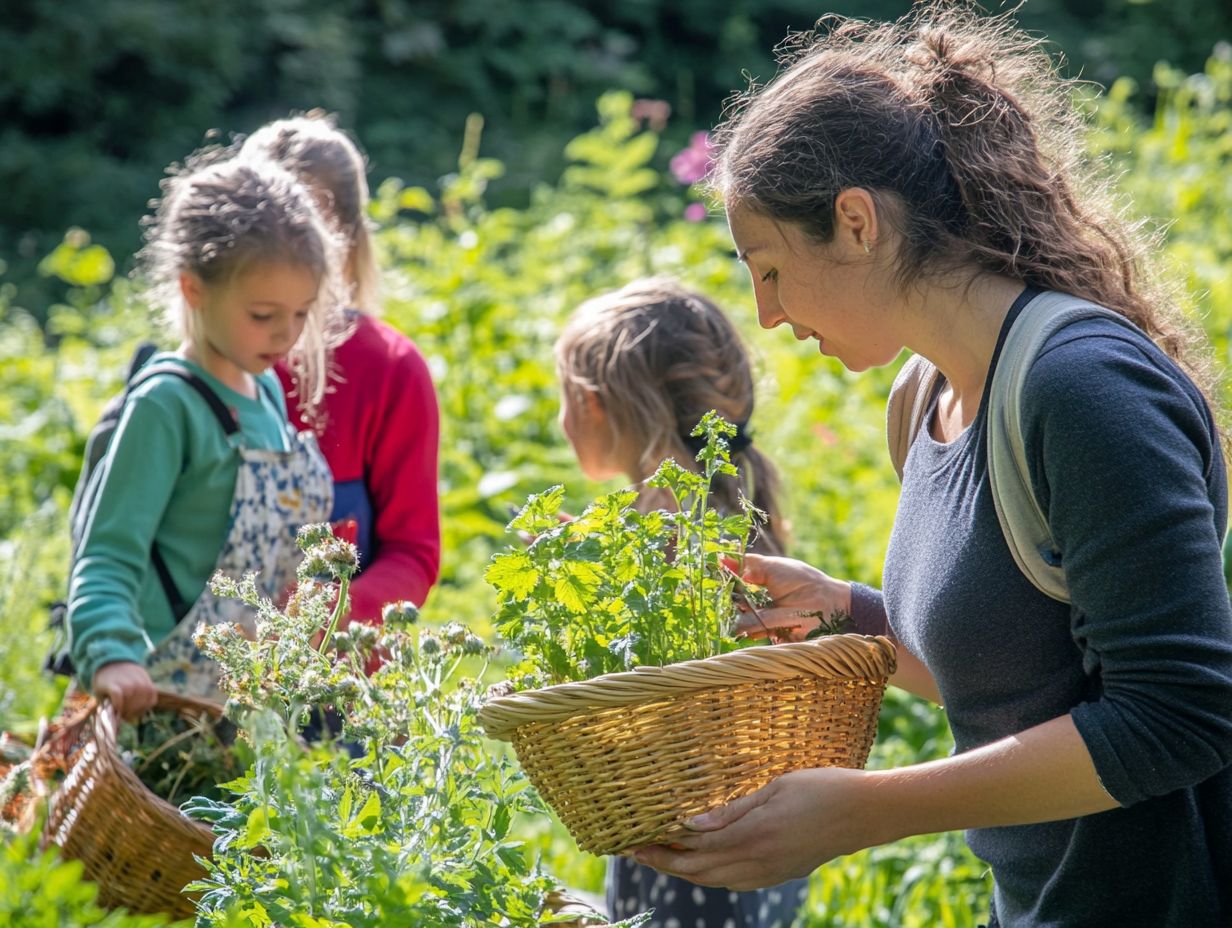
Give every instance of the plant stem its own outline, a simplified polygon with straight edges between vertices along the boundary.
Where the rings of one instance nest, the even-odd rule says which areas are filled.
[[[331,640],[343,615],[349,608],[349,595],[348,597],[350,577],[342,577],[339,583],[339,590],[333,613],[328,627],[317,648],[317,653],[322,653],[327,645]]]

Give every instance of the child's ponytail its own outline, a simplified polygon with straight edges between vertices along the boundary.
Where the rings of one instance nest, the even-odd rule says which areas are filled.
[[[1075,294],[1119,311],[1134,322],[1174,358],[1184,362],[1189,339],[1170,307],[1170,294],[1140,274],[1150,263],[1155,237],[1117,215],[1108,186],[1087,168],[1082,149],[1084,127],[1075,108],[1062,96],[1073,92],[1038,42],[1026,40],[1002,18],[978,20],[951,13],[933,24],[920,26],[918,39],[903,60],[909,65],[907,80],[936,121],[943,151],[963,205],[965,223],[958,236],[976,262],[987,270],[1022,280],[1038,288]]]
[[[767,515],[767,522],[761,528],[756,549],[764,553],[782,553],[786,535],[777,504],[778,477],[767,456],[754,446],[749,421],[754,407],[754,383],[746,347],[729,320],[713,302],[666,277],[638,281],[584,303],[569,320],[557,342],[556,353],[563,389],[592,393],[604,408],[614,448],[633,450],[639,472],[630,476],[644,481],[666,457],[691,466],[698,450],[690,433],[707,412],[714,410],[741,430],[731,444],[732,460],[740,472],[739,478],[717,477],[712,488],[716,507],[727,512],[739,511],[741,494]],[[640,502],[649,509],[668,504],[654,490],[646,489]]]
[[[291,172],[313,191],[326,219],[336,226],[345,243],[344,253],[349,264],[346,270],[353,283],[349,304],[370,315],[378,315],[381,307],[380,278],[368,215],[369,190],[366,177],[367,163],[357,144],[337,126],[335,116],[314,109],[305,115],[280,119],[265,125],[242,141],[241,157],[268,159]]]

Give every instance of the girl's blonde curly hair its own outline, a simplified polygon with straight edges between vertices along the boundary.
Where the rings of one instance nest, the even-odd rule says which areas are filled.
[[[196,275],[209,287],[226,287],[239,275],[263,263],[284,263],[309,269],[318,279],[318,290],[302,334],[286,360],[295,373],[307,408],[314,409],[325,393],[328,350],[345,337],[346,324],[339,310],[343,303],[343,286],[332,229],[323,219],[309,190],[288,172],[270,163],[252,163],[233,158],[234,150],[214,148],[197,153],[180,166],[170,168],[153,216],[145,221],[145,245],[139,255],[140,269],[154,305],[160,308],[173,334],[187,341],[200,340],[198,316],[185,307],[178,280],[185,271]]]

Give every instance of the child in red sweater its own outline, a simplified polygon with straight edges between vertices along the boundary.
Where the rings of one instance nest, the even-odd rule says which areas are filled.
[[[368,197],[365,160],[354,143],[326,116],[315,113],[268,123],[244,141],[240,157],[272,160],[299,177],[313,192],[350,247],[343,264],[351,289],[353,333],[333,354],[329,388],[319,413],[307,423],[291,373],[280,365],[277,370],[288,394],[291,418],[297,425],[314,427],[335,480],[335,502],[331,518],[337,533],[357,543],[361,572],[351,586],[351,621],[379,623],[383,604],[406,599],[421,607],[439,573],[440,535],[437,481],[439,414],[435,391],[425,359],[411,339],[379,320],[379,277],[366,216]]]

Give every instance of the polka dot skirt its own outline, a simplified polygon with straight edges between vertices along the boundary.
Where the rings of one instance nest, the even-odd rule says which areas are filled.
[[[663,874],[623,857],[608,858],[606,899],[609,915],[614,921],[654,909],[654,915],[645,928],[790,928],[804,903],[808,885],[807,879],[800,879],[766,889],[747,892],[735,892],[719,888],[700,887],[680,878]]]

